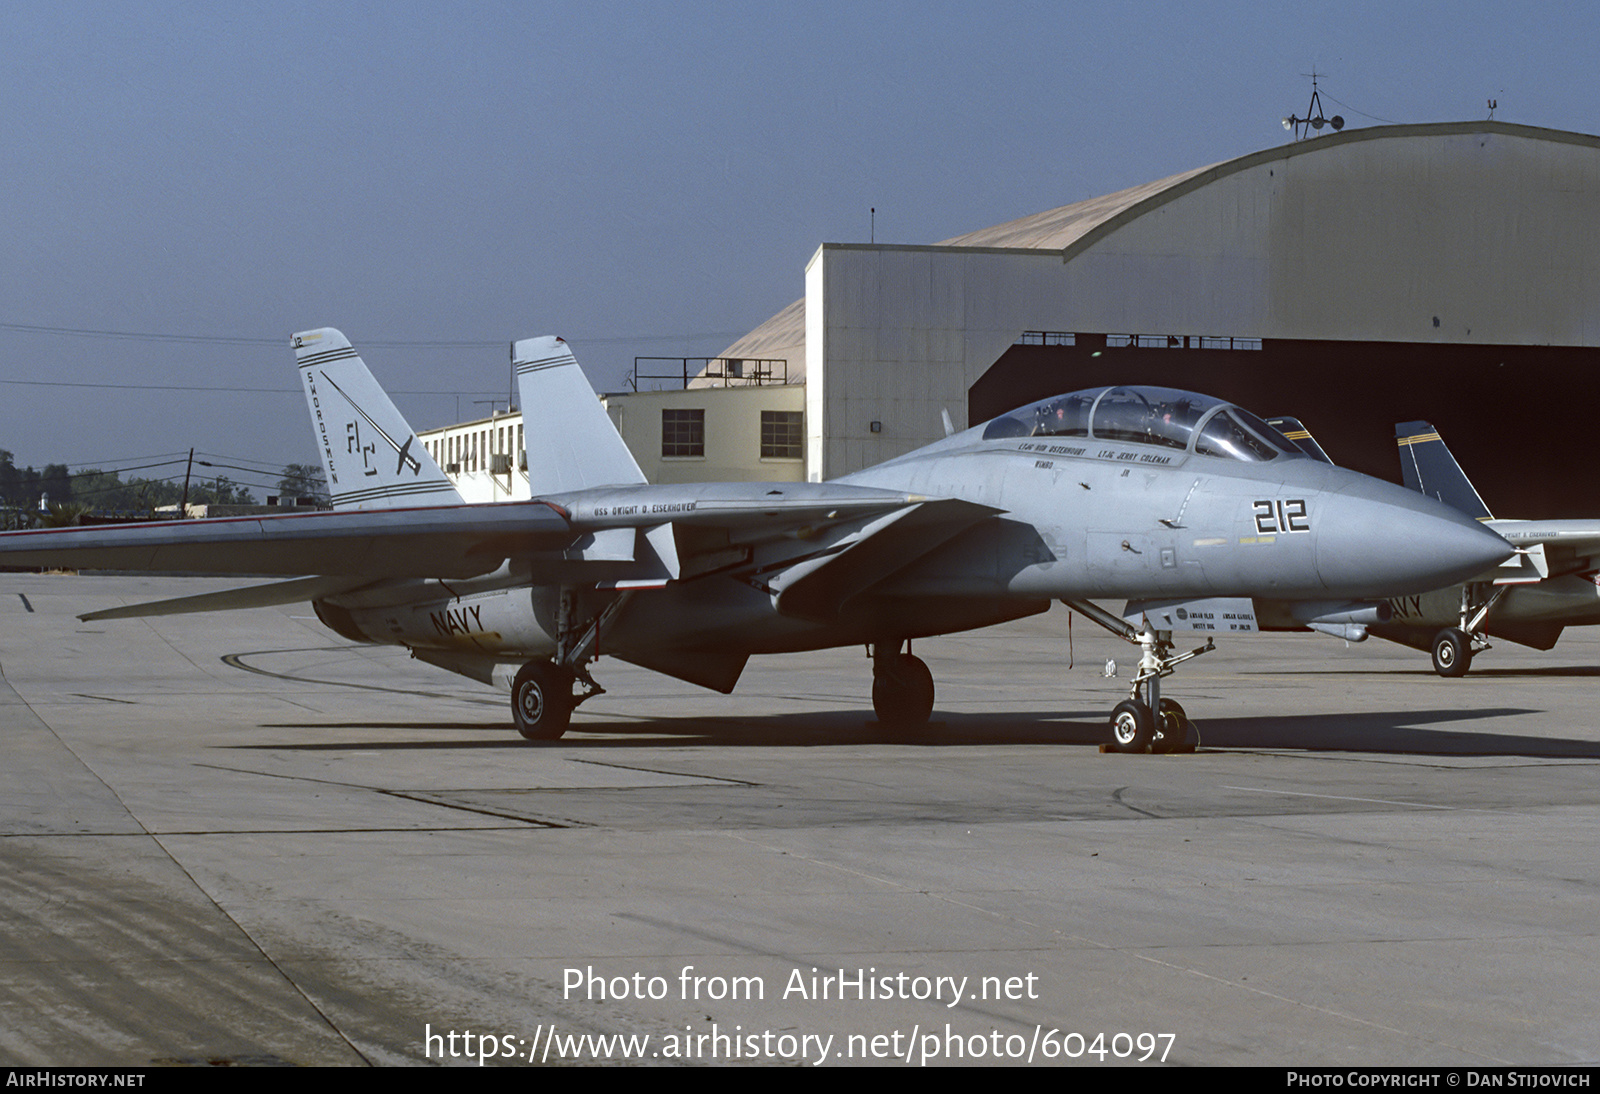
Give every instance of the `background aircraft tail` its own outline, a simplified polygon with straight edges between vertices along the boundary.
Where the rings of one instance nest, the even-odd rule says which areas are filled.
[[[512,352],[524,423],[529,485],[533,497],[607,485],[641,484],[647,481],[563,339],[551,336],[516,341]]]
[[[1433,426],[1425,420],[1396,424],[1396,435],[1404,484],[1409,488],[1439,500],[1477,520],[1493,519],[1491,513]]]
[[[1295,417],[1276,417],[1267,419],[1268,423],[1280,432],[1288,441],[1307,455],[1322,462],[1332,465],[1334,461],[1325,452],[1303,424]]]
[[[360,510],[461,504],[463,500],[342,333],[331,327],[294,334],[292,342],[335,510]]]

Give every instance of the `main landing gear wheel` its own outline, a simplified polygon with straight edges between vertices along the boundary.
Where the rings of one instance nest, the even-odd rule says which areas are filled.
[[[1125,700],[1114,708],[1110,717],[1111,750],[1124,753],[1142,753],[1148,751],[1155,736],[1155,721],[1149,706],[1135,700]]]
[[[928,723],[934,703],[934,682],[930,671],[922,660],[909,653],[875,658],[872,697],[874,710],[881,724],[895,728],[914,728]]]
[[[512,691],[512,708],[515,725],[521,736],[530,741],[553,741],[559,739],[567,729],[574,705],[572,676],[549,661],[533,661],[525,665],[516,676]]]
[[[1458,678],[1466,675],[1470,667],[1473,652],[1471,638],[1460,629],[1450,628],[1441,631],[1436,637],[1432,649],[1433,666],[1438,675],[1449,678]]]
[[[1173,700],[1162,698],[1160,702],[1160,715],[1157,721],[1157,732],[1151,744],[1151,751],[1158,754],[1193,753],[1199,745],[1199,733],[1189,720],[1182,706]]]

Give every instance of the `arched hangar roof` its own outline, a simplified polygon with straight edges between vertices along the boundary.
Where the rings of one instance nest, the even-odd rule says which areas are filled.
[[[927,249],[879,245],[881,251],[1057,252],[1070,272],[1064,282],[1053,278],[1050,292],[1073,296],[1063,329],[1318,339],[1600,345],[1600,141],[1598,137],[1493,121],[1371,127],[1307,139],[964,234]],[[806,305],[801,299],[727,348],[725,357],[787,357],[791,378],[804,370]]]
[[[1059,251],[1106,221],[1159,195],[1163,190],[1211,169],[1201,168],[1109,194],[1069,204],[942,241],[938,247],[1012,247]],[[790,356],[789,376],[804,376],[805,301],[802,297],[734,343],[721,356],[737,358],[772,358]]]

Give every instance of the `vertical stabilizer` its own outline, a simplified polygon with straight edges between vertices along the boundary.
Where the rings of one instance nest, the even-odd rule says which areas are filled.
[[[534,497],[599,486],[643,483],[647,481],[563,339],[551,336],[516,341],[512,352],[524,423],[529,484]]]
[[[1492,515],[1434,427],[1425,420],[1396,424],[1396,435],[1404,484],[1409,488],[1441,501],[1475,519],[1482,520],[1492,519]]]
[[[1274,417],[1266,420],[1295,447],[1314,459],[1332,465],[1333,461],[1321,447],[1308,430],[1296,417]]]
[[[294,334],[292,342],[335,510],[377,509],[462,504],[462,498],[416,436],[344,335],[334,328],[326,328]]]

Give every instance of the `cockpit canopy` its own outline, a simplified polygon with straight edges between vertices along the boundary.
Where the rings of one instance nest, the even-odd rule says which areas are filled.
[[[1085,390],[1028,405],[991,421],[982,432],[985,440],[1018,437],[1066,437],[1144,444],[1179,450],[1193,449],[1197,454],[1253,462],[1304,455],[1271,427],[1248,411],[1208,396],[1169,388],[1137,386]]]

